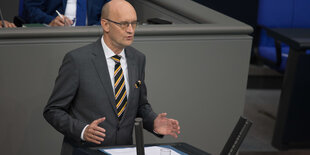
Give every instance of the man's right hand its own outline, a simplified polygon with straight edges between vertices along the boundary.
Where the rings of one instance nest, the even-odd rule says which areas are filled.
[[[69,17],[63,16],[65,18],[63,19],[63,18],[59,16],[58,16],[48,24],[50,25],[48,26],[70,26],[73,24],[73,21],[68,18]],[[66,25],[65,24],[64,19],[66,20]]]
[[[100,143],[104,141],[104,139],[106,130],[105,129],[98,126],[98,124],[102,123],[106,118],[105,117],[95,120],[88,126],[87,127],[84,132],[83,137],[85,141],[92,142],[98,144],[102,144]]]

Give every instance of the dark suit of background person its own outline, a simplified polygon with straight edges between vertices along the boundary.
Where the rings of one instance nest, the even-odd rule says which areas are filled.
[[[101,22],[104,33],[104,42],[101,38],[94,43],[85,46],[72,51],[66,54],[61,67],[51,96],[44,110],[44,117],[53,127],[64,135],[64,139],[62,149],[62,153],[67,151],[71,145],[76,146],[84,146],[88,147],[93,146],[126,145],[132,144],[132,134],[135,117],[143,117],[143,127],[147,130],[154,134],[171,135],[175,137],[180,133],[180,128],[176,120],[166,118],[166,112],[158,115],[154,113],[147,99],[147,93],[144,79],[145,75],[145,64],[146,62],[144,54],[129,46],[133,42],[134,29],[131,24],[127,27],[123,29],[121,26],[102,18]],[[112,50],[112,55],[119,54],[123,48],[127,64],[128,78],[129,86],[125,89],[130,91],[127,97],[128,103],[120,120],[117,116],[116,104],[112,85],[114,84],[111,80],[106,59],[111,59],[111,57],[106,58],[101,40]],[[102,10],[112,10],[107,18],[110,18],[118,22],[122,22],[117,17],[118,14],[115,10],[122,12],[121,16],[124,21],[133,22],[137,20],[135,10],[128,2],[121,0],[113,0],[104,6],[104,8],[113,7],[115,8]],[[103,135],[101,141],[91,141],[94,134]],[[117,46],[112,45],[111,42],[118,44]],[[82,135],[87,142],[82,141]],[[99,133],[98,127],[102,128]],[[84,134],[81,132],[86,128]],[[136,83],[141,80],[141,84]],[[103,17],[107,16],[103,13]]]
[[[66,8],[67,0],[24,0],[24,4],[23,17],[22,17],[25,21],[27,23],[36,23],[47,24],[52,23],[50,22],[59,15],[56,12],[57,9],[61,14],[64,14]],[[87,0],[87,13],[88,25],[100,25],[101,10],[103,5],[110,0]]]

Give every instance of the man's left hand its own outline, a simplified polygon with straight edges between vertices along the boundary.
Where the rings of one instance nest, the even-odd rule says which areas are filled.
[[[167,113],[162,113],[158,115],[154,121],[154,131],[159,134],[164,135],[170,135],[174,137],[175,138],[177,138],[180,133],[180,129],[179,122],[176,120],[165,117],[167,116]]]
[[[7,21],[5,19],[4,21],[6,28],[16,28],[15,24]],[[5,27],[3,26],[1,20],[0,22],[0,28],[1,28]]]

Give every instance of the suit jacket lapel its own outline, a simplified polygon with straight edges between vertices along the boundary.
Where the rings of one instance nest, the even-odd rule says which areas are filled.
[[[115,104],[115,100],[113,90],[111,83],[111,79],[110,78],[108,69],[106,59],[101,43],[101,38],[95,42],[95,45],[93,49],[93,54],[94,56],[92,60],[102,84],[109,98],[110,102],[111,105],[115,113],[116,115],[117,113],[117,112]]]
[[[135,83],[137,79],[137,73],[136,75],[137,70],[136,65],[136,61],[134,56],[132,52],[126,48],[125,47],[125,52],[127,61],[128,71],[129,84],[129,88],[126,89],[129,89],[129,96],[127,96],[128,100],[128,103],[124,113],[124,115],[125,117],[128,110],[132,106],[131,102],[132,104],[135,95],[134,86]]]

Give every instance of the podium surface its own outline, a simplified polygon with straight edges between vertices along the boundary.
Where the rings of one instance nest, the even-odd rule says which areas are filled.
[[[189,155],[212,155],[191,145],[186,143],[178,142],[180,143],[166,143],[150,144],[146,144],[145,147],[152,146],[157,146],[168,145],[180,151]],[[119,146],[105,147],[87,148],[75,148],[73,152],[74,152],[73,155],[82,155],[80,154],[87,155],[106,155],[106,153],[99,151],[99,149],[110,148],[135,147],[134,145],[130,145],[126,146]]]

